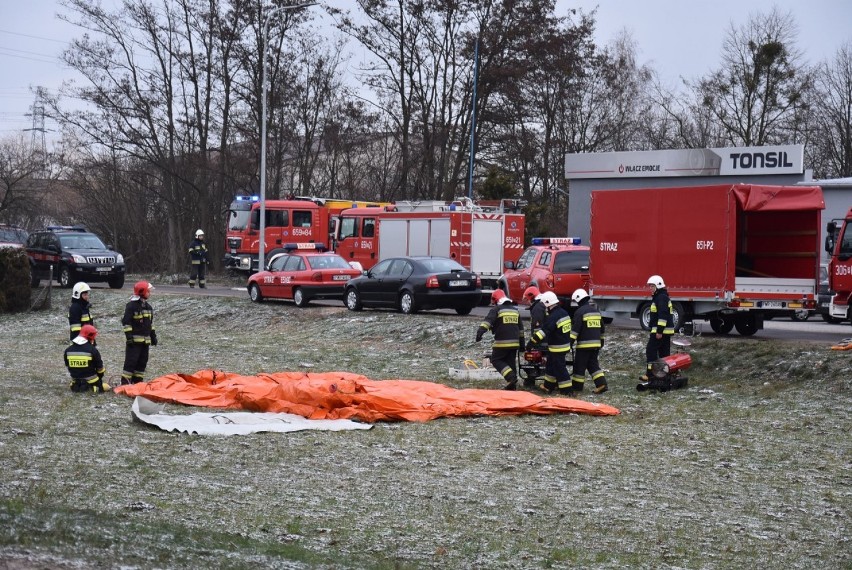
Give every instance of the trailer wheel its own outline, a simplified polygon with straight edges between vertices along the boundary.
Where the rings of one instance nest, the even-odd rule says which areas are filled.
[[[404,291],[401,295],[399,301],[399,307],[401,312],[405,314],[413,314],[417,312],[417,309],[413,295],[410,291]]]
[[[743,336],[751,336],[755,334],[758,330],[757,325],[754,318],[750,316],[740,318],[735,321],[735,327],[738,333]]]
[[[252,283],[249,288],[249,294],[251,301],[256,302],[263,302],[263,296],[258,285],[256,283]]]
[[[344,299],[345,304],[349,310],[354,311],[360,311],[362,308],[362,304],[359,292],[353,287],[349,287],[346,292]]]
[[[646,331],[650,331],[650,311],[651,303],[647,302],[640,306],[639,313],[639,321],[641,329]]]
[[[733,329],[734,325],[732,321],[716,317],[711,318],[709,322],[712,330],[717,334],[724,335],[728,334]]]
[[[676,332],[680,329],[686,320],[686,312],[682,304],[678,302],[674,302],[672,305],[672,316],[673,326]]]

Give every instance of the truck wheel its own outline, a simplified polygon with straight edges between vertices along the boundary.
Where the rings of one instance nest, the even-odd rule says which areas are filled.
[[[62,266],[59,273],[58,280],[62,288],[71,288],[75,284],[70,268],[66,266]]]
[[[464,316],[469,315],[472,311],[472,307],[459,307],[455,308],[455,310],[458,315]]]
[[[409,291],[405,291],[400,295],[399,305],[400,311],[405,314],[413,314],[417,312],[417,308],[414,299],[413,294]]]
[[[810,316],[810,312],[806,309],[795,310],[791,315],[791,320],[798,322],[803,322],[808,320]]]
[[[294,302],[296,306],[302,308],[308,305],[309,300],[304,294],[301,288],[294,289],[293,298]]]
[[[750,316],[747,316],[742,318],[737,319],[735,323],[735,327],[738,333],[743,336],[751,336],[755,334],[758,329],[754,318]]]
[[[251,301],[256,302],[263,302],[263,296],[258,285],[256,283],[252,283],[249,288],[249,294]]]
[[[350,287],[346,292],[344,298],[345,304],[349,310],[354,311],[360,311],[362,308],[362,304],[359,292],[354,287]]]
[[[650,311],[651,303],[645,303],[640,306],[639,313],[639,322],[641,329],[646,331],[650,331]]]
[[[108,284],[111,289],[121,289],[123,286],[125,281],[125,277],[123,274],[119,276],[112,278],[108,280]]]
[[[724,335],[728,334],[733,329],[734,325],[732,321],[719,318],[711,318],[709,322],[712,330],[717,334]]]
[[[821,316],[824,322],[831,324],[838,324],[842,322],[842,320],[823,313]]]

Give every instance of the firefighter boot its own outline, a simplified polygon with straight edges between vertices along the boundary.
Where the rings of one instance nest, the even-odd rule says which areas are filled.
[[[547,380],[546,379],[540,388],[545,392],[551,394],[555,392],[557,388],[557,383]]]
[[[605,378],[599,378],[595,380],[595,387],[593,390],[593,394],[601,394],[608,391],[608,386]]]
[[[513,391],[517,389],[517,376],[514,372],[507,374],[506,379],[507,383],[503,390],[508,390]]]
[[[524,379],[523,383],[523,387],[529,389],[533,389],[536,387],[536,383],[535,378],[528,376]]]

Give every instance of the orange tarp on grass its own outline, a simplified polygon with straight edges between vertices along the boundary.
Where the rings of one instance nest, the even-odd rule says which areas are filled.
[[[609,405],[559,397],[545,397],[530,392],[474,389],[455,389],[436,383],[412,380],[392,380],[374,381],[360,375],[344,372],[309,373],[284,372],[246,376],[219,371],[202,370],[192,374],[169,374],[145,383],[116,387],[115,392],[131,396],[143,396],[154,401],[180,403],[188,405],[265,412],[286,412],[312,419],[355,419],[366,422],[407,420],[424,422],[440,417],[459,417],[463,416],[574,413],[597,415],[617,415],[619,410]]]

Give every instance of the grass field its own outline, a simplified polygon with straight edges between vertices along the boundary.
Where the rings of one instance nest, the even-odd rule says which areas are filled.
[[[825,345],[774,342],[740,336],[695,338],[689,388],[664,394],[637,393],[634,386],[643,366],[645,334],[637,330],[612,330],[601,357],[612,389],[602,396],[583,396],[617,406],[623,413],[617,417],[563,416],[444,419],[426,423],[382,423],[367,431],[266,434],[228,438],[179,435],[146,428],[130,420],[131,399],[113,394],[98,396],[71,394],[61,359],[67,340],[67,291],[56,290],[51,311],[0,316],[0,466],[0,568],[851,568],[850,517],[852,510],[852,397],[852,352],[829,352]],[[147,376],[212,368],[248,374],[291,370],[350,371],[376,379],[415,378],[468,387],[448,380],[447,369],[467,358],[480,359],[486,344],[473,343],[477,318],[427,314],[406,316],[390,312],[351,313],[340,307],[295,308],[290,304],[251,304],[248,300],[157,295],[152,296],[160,346],[153,348]],[[124,338],[118,322],[130,291],[93,290],[93,310],[110,379],[120,374]],[[169,405],[166,412],[180,415],[196,409]],[[480,382],[472,387],[497,388],[500,383]]]

